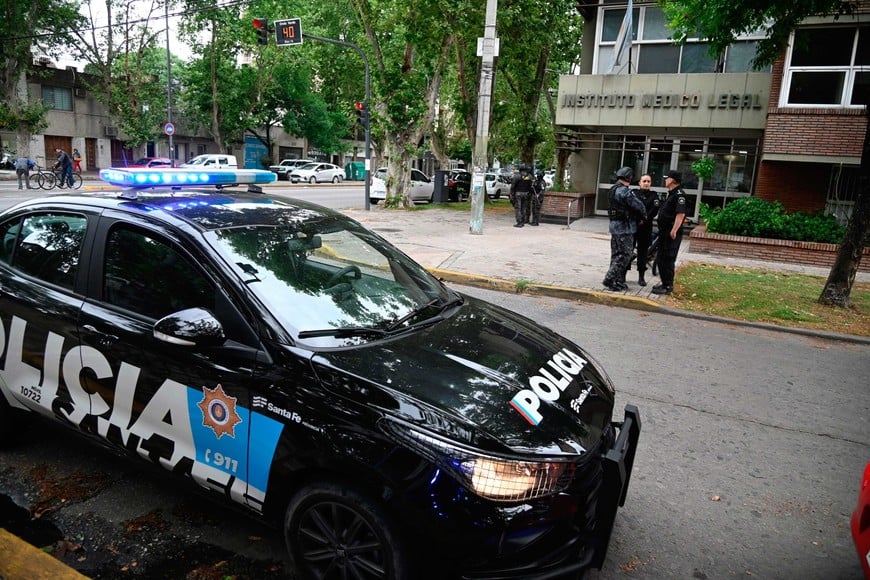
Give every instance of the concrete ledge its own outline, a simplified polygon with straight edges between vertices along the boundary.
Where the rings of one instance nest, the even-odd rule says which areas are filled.
[[[10,533],[4,529],[0,528],[0,578],[7,579],[50,580],[87,580],[87,577],[70,568],[55,558]]]
[[[690,234],[691,252],[736,258],[789,263],[829,268],[835,263],[838,246],[833,244],[762,238],[708,233],[705,225],[693,228]],[[864,247],[859,271],[870,272],[870,247]]]

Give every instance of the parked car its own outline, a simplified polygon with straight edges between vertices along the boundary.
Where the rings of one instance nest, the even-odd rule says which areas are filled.
[[[468,198],[470,193],[472,176],[470,172],[463,170],[455,170],[448,173],[447,190],[447,200],[453,202],[464,201]]]
[[[28,441],[39,434],[36,418],[53,421],[132,460],[150,463],[218,501],[233,504],[281,530],[298,578],[491,578],[578,575],[603,563],[618,508],[625,500],[641,429],[638,408],[627,404],[622,419],[614,423],[615,390],[606,372],[581,346],[525,317],[450,288],[386,240],[344,214],[310,203],[239,190],[185,189],[192,178],[255,185],[277,179],[263,170],[152,170],[105,169],[100,174],[125,189],[29,199],[0,213],[0,345],[4,370],[0,386],[0,443],[9,445],[17,435],[25,455]],[[141,183],[160,183],[143,193],[129,185],[144,177]]]
[[[853,539],[861,564],[865,580],[870,580],[870,461],[865,466],[859,490],[856,508],[851,516],[851,530]]]
[[[345,172],[341,167],[328,163],[312,162],[305,165],[293,169],[290,173],[289,177],[291,182],[296,183],[300,182],[319,183],[325,182],[340,183],[344,178]]]
[[[220,169],[236,169],[238,165],[235,155],[221,154],[204,154],[195,157],[188,162],[181,165],[182,168],[197,168]]]
[[[135,168],[172,167],[172,161],[170,158],[162,157],[144,157],[136,160],[132,163],[127,164],[126,167]]]
[[[509,175],[498,173],[485,173],[485,189],[488,196],[493,199],[499,199],[503,196],[506,197],[509,195],[511,182]]]
[[[415,202],[424,202],[431,203],[434,195],[434,184],[432,180],[420,171],[416,169],[411,169],[410,185],[411,189],[410,198]],[[386,199],[386,188],[387,168],[380,168],[372,174],[369,196],[370,202],[374,204]]]
[[[281,161],[278,165],[273,165],[269,167],[269,170],[275,173],[279,179],[289,180],[290,173],[295,169],[310,163],[314,163],[314,161],[309,159],[286,159]]]

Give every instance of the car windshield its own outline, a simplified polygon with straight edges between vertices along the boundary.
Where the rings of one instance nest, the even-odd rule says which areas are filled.
[[[148,165],[152,160],[152,158],[142,158],[133,162],[132,165]],[[153,160],[156,161],[158,160]]]
[[[313,346],[341,346],[364,343],[437,318],[442,309],[455,302],[456,296],[425,270],[381,238],[346,217],[329,214],[307,222],[293,223],[289,212],[285,224],[223,228],[209,234],[227,261],[234,265],[239,276],[286,330],[306,344]]]
[[[314,170],[318,165],[318,163],[310,163],[303,165],[297,168],[300,170]]]

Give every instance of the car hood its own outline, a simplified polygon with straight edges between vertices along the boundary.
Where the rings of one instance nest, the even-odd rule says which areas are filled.
[[[326,387],[337,394],[432,433],[490,452],[532,454],[542,456],[579,455],[596,446],[612,416],[614,393],[608,377],[583,349],[531,320],[497,306],[465,296],[465,303],[453,315],[434,325],[367,346],[319,352],[312,357],[312,364]]]

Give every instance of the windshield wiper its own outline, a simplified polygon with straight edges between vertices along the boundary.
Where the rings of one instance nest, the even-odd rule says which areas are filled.
[[[440,298],[436,298],[412,310],[403,316],[392,322],[387,327],[387,331],[391,332],[395,331],[405,323],[421,314],[434,306],[439,307],[435,316],[429,317],[418,323],[409,326],[408,328],[414,328],[419,327],[425,323],[430,323],[443,319],[440,315],[449,308],[463,302],[462,297],[457,294],[454,298],[443,303],[440,303]]]
[[[304,330],[299,332],[298,337],[299,339],[330,336],[338,338],[343,338],[359,336],[370,336],[381,337],[387,334],[386,330],[370,327],[338,327],[313,330]]]

